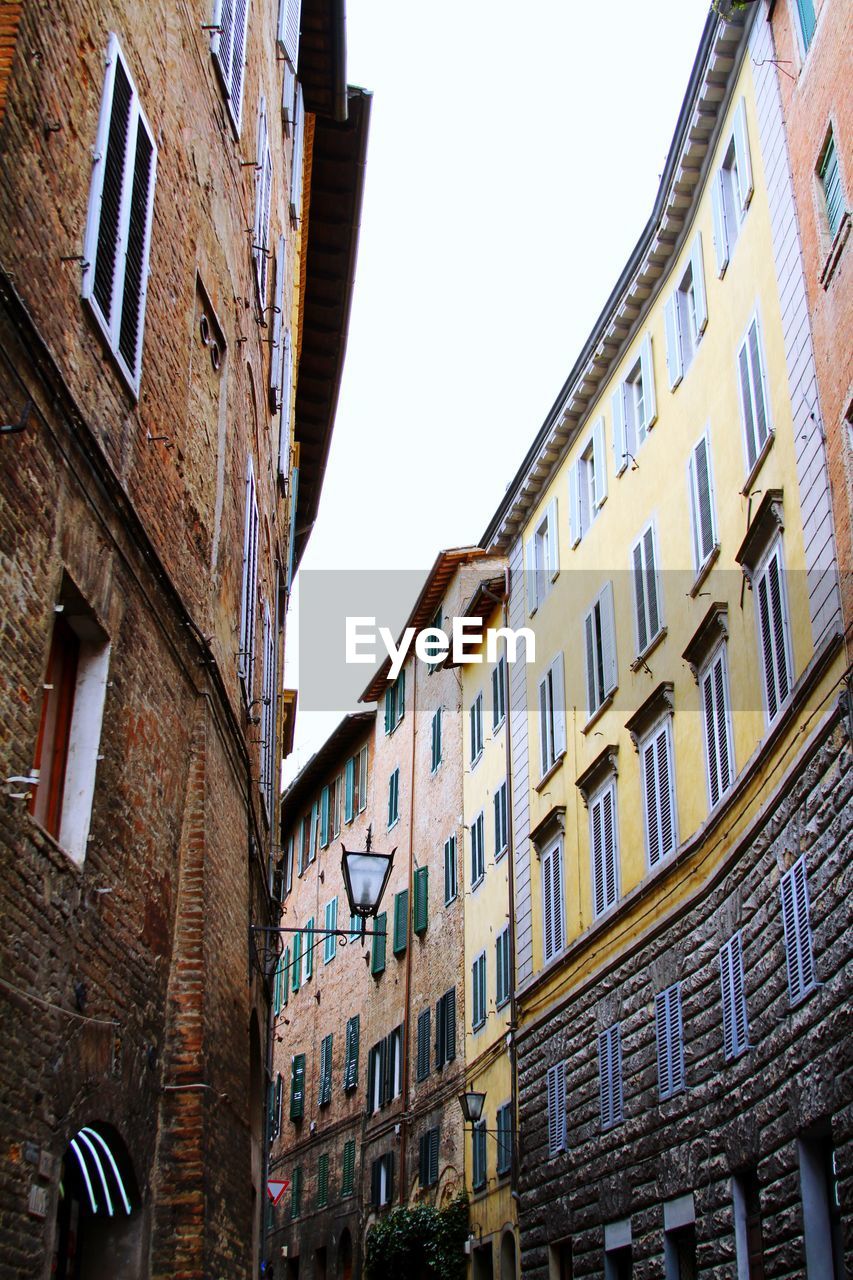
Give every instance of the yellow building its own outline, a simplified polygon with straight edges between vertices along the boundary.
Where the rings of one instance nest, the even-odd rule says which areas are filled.
[[[841,1099],[833,1090],[832,1036],[819,1031],[844,997],[844,957],[823,912],[843,910],[837,857],[850,840],[850,811],[841,782],[844,732],[839,700],[845,669],[827,470],[779,99],[761,4],[742,15],[708,17],[651,219],[481,544],[509,557],[509,623],[535,632],[535,659],[509,671],[520,1156],[519,1178],[522,1275],[564,1277],[578,1264],[622,1276],[635,1258],[662,1254],[668,1278],[737,1258],[741,1276],[761,1243],[761,1215],[799,1251],[825,1247],[832,1206],[824,1172],[831,1161]],[[488,946],[506,884],[468,884],[473,852],[466,863],[466,980],[473,986],[468,955]],[[465,782],[466,826],[507,770],[499,749],[492,743]],[[468,1083],[485,1080],[507,1016],[497,1013],[468,1038]],[[482,679],[475,668],[465,672],[466,704],[472,706]],[[814,817],[825,795],[834,795],[834,823]],[[504,1096],[489,1076],[487,1111]],[[784,1111],[782,1085],[797,1092],[798,1103]],[[483,1212],[494,1230],[500,1211]]]

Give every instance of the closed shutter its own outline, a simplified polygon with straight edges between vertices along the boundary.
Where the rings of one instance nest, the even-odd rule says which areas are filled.
[[[310,830],[308,856],[308,863],[315,861],[317,850],[317,841],[319,830],[319,802],[315,800],[312,804],[310,818]]]
[[[290,327],[285,325],[282,342],[280,403],[281,409],[279,447],[279,474],[283,482],[287,482],[288,465],[290,456],[290,430],[293,384],[293,351]],[[292,482],[291,498],[294,503],[297,495],[298,477],[298,468],[294,468]],[[295,532],[291,529],[291,546]]]
[[[383,1158],[381,1157],[371,1163],[371,1206],[375,1208],[379,1207],[381,1203],[381,1192],[382,1168]]]
[[[295,115],[295,101],[296,81],[294,69],[289,64],[285,63],[283,74],[282,113],[282,120],[285,136],[291,136]]]
[[[290,1119],[297,1119],[302,1117],[304,1113],[305,1058],[305,1054],[299,1054],[292,1057],[291,1070]]]
[[[677,297],[677,291],[673,291],[666,300],[664,308],[667,365],[670,389],[674,390],[683,378],[683,363]]]
[[[268,137],[268,127],[265,101],[262,97],[260,110],[259,125],[258,156],[256,178],[256,208],[253,252],[255,263],[255,273],[259,302],[262,312],[266,307],[266,291],[269,257],[272,178],[272,158]]]
[[[613,446],[616,474],[620,475],[626,469],[628,461],[627,454],[625,417],[624,398],[625,386],[622,382],[611,397],[611,405],[613,429]]]
[[[549,579],[553,581],[559,573],[558,498],[554,497],[549,503],[546,511],[547,527],[547,562],[545,566],[548,572]]]
[[[565,1062],[561,1062],[548,1069],[547,1076],[547,1122],[549,1155],[553,1156],[565,1148]]]
[[[277,40],[279,45],[286,58],[290,68],[294,73],[297,68],[300,28],[300,18],[301,0],[280,0]]]
[[[750,202],[753,192],[753,181],[748,132],[746,118],[745,99],[741,98],[736,109],[734,127],[734,136],[738,186],[738,194],[742,212],[746,210]]]
[[[347,1196],[353,1193],[354,1186],[356,1144],[354,1139],[345,1141],[343,1152],[341,1186],[341,1196]]]
[[[661,628],[658,592],[657,570],[653,527],[649,525],[632,550],[632,563],[634,584],[638,655],[643,655]]]
[[[386,948],[387,912],[382,912],[376,918],[376,926],[371,955],[371,974],[376,975],[381,974],[386,966]]]
[[[328,1034],[321,1042],[320,1076],[319,1089],[319,1105],[325,1105],[331,1101],[332,1083],[333,1034]]]
[[[643,398],[643,421],[641,425],[644,431],[650,430],[657,418],[655,385],[651,336],[646,332],[641,343],[640,355]]]
[[[293,218],[298,220],[301,215],[303,173],[304,123],[304,111],[302,87],[297,81],[294,112],[294,138],[292,156],[290,200],[290,211]]]
[[[431,1032],[430,1025],[431,1017],[429,1007],[418,1016],[417,1031],[417,1044],[416,1077],[418,1082],[422,1081],[427,1078],[430,1073],[430,1062]]]
[[[695,236],[691,250],[691,268],[697,336],[703,334],[706,328],[708,319],[707,302],[704,277],[704,267],[702,237],[701,230]]]
[[[590,835],[592,858],[593,903],[595,916],[600,915],[616,901],[618,892],[615,793],[615,785],[612,781],[590,804]]]
[[[305,960],[304,969],[306,981],[310,980],[313,975],[315,937],[314,921],[314,917],[310,917],[307,923],[305,933]]]
[[[791,686],[789,640],[786,605],[784,595],[781,544],[777,541],[758,577],[755,586],[757,605],[756,613],[763,670],[768,723],[772,722],[788,696]]]
[[[318,1159],[318,1174],[317,1203],[318,1207],[322,1207],[328,1204],[329,1158],[328,1153],[323,1153]]]
[[[267,816],[272,827],[274,820],[273,805],[275,794],[275,772],[276,680],[277,660],[276,635],[273,626],[269,605],[265,601],[263,628],[262,704],[261,712],[260,769],[259,782]]]
[[[601,1033],[598,1038],[600,1089],[600,1116],[602,1130],[607,1129],[621,1122],[623,1117],[621,1066],[621,1035],[620,1026],[617,1022]]]
[[[277,1073],[276,1077],[275,1090],[274,1117],[274,1133],[276,1137],[280,1135],[282,1124],[283,1094],[283,1079],[281,1073]]]
[[[294,1166],[291,1175],[291,1217],[296,1218],[301,1214],[301,1201],[303,1178],[302,1170],[300,1166]]]
[[[728,697],[728,683],[724,648],[721,648],[701,677],[700,686],[703,711],[710,808],[714,807],[729,788],[732,778],[731,742]]]
[[[398,820],[399,814],[399,769],[395,769],[389,779],[388,804],[388,827],[390,828]]]
[[[525,544],[525,565],[526,587],[528,614],[531,616],[535,613],[538,606],[538,587],[536,569],[535,544],[535,537],[530,537]]]
[[[716,545],[716,538],[713,493],[711,473],[709,440],[707,436],[703,436],[693,450],[689,464],[689,476],[693,538],[694,566],[697,571],[702,567]]]
[[[790,1001],[793,1006],[799,1003],[817,985],[809,915],[809,895],[805,859],[803,855],[782,878],[780,886]]]
[[[618,686],[618,676],[614,603],[612,582],[608,580],[600,595],[600,610],[602,661],[605,697],[610,695]]]
[[[255,639],[256,635],[259,517],[253,463],[251,454],[247,463],[243,558],[243,572],[241,594],[241,623],[238,674],[244,683],[247,701],[251,703],[253,695],[253,681],[255,657]]]
[[[445,906],[449,905],[457,896],[456,844],[455,836],[452,836],[445,841],[444,850],[445,896]]]
[[[355,1015],[347,1021],[346,1032],[344,1080],[344,1089],[347,1091],[357,1086],[358,1077],[360,1027],[360,1015]]]
[[[572,548],[576,547],[580,541],[583,533],[581,518],[580,477],[581,461],[577,460],[572,464],[569,474],[569,497],[570,541]]]
[[[214,10],[214,26],[220,27],[211,40],[211,46],[227,95],[228,109],[236,130],[240,130],[245,62],[245,48],[249,0],[218,0]]]
[[[718,275],[723,277],[729,260],[729,247],[725,215],[724,176],[721,168],[714,175],[712,186],[712,205],[715,253]]]
[[[293,947],[292,972],[292,988],[295,994],[299,989],[301,981],[302,963],[302,944],[303,940],[301,932],[294,935]]]
[[[325,930],[328,931],[324,939],[324,963],[328,963],[336,957],[337,939],[332,931],[337,929],[337,896],[326,905],[325,912]]]
[[[475,1030],[482,1025],[485,1020],[485,955],[480,954],[474,961],[472,967],[472,1025]]]
[[[754,317],[738,353],[738,370],[741,398],[741,406],[749,470],[753,468],[769,434],[769,421],[765,391],[765,382],[758,319]]]
[[[277,961],[274,975],[273,998],[273,1011],[277,1017],[281,1010],[282,992],[282,978],[283,956],[280,956]]]
[[[345,822],[351,822],[354,816],[354,772],[355,762],[353,757],[346,761],[345,772]]]
[[[543,942],[544,959],[547,963],[562,950],[564,945],[564,913],[561,846],[557,844],[542,858],[543,904]]]
[[[644,805],[648,862],[650,869],[674,851],[677,844],[675,814],[675,802],[669,721],[665,721],[646,739],[642,747],[642,758]]]
[[[748,1047],[748,1027],[744,983],[741,934],[738,930],[721,949],[719,954],[723,1024],[724,1055],[727,1060],[736,1057]]]
[[[433,773],[437,769],[441,759],[441,710],[439,709],[433,714],[431,725],[431,770]]]
[[[593,428],[593,462],[594,474],[593,499],[596,510],[602,506],[607,497],[607,463],[605,439],[605,425],[603,416],[597,419]]]
[[[684,1088],[684,1064],[680,984],[676,983],[655,996],[655,1006],[659,1094],[660,1100],[665,1100]]]
[[[393,1151],[386,1154],[383,1158],[385,1168],[386,1178],[385,1195],[383,1200],[383,1204],[390,1204],[393,1200],[394,1188],[395,1155]]]
[[[386,736],[390,734],[395,726],[394,714],[395,704],[395,693],[394,686],[388,686],[385,693],[384,704],[384,729]]]
[[[554,726],[554,748],[555,758],[559,758],[566,750],[566,714],[564,668],[564,659],[562,650],[557,656],[552,665],[553,722]]]
[[[497,1111],[497,1148],[496,1169],[497,1175],[504,1175],[510,1171],[512,1162],[512,1109],[511,1104],[506,1104]]]
[[[435,1127],[428,1132],[428,1170],[429,1186],[435,1185],[438,1180],[439,1166],[440,1131],[439,1127]]]
[[[455,1059],[456,1055],[456,993],[455,988],[451,988],[444,996],[444,1008],[445,1026],[444,1045],[445,1061],[449,1063]]]
[[[496,1007],[502,1007],[510,997],[510,939],[509,928],[508,926],[501,931],[496,940]]]
[[[414,875],[414,932],[421,935],[426,931],[428,924],[428,867],[417,868]]]
[[[395,894],[394,911],[393,954],[399,955],[405,952],[407,944],[408,926],[408,889]]]
[[[386,1105],[391,1099],[392,1095],[392,1079],[393,1063],[390,1058],[389,1052],[390,1044],[390,1037],[386,1037],[378,1044],[378,1063],[377,1068],[379,1079],[379,1107]]]
[[[329,787],[325,786],[321,791],[320,804],[320,820],[319,843],[321,848],[325,848],[329,845],[330,831],[330,794]]]
[[[472,1135],[473,1173],[473,1186],[475,1190],[485,1186],[487,1178],[487,1167],[486,1126],[485,1121],[480,1121],[473,1126]]]

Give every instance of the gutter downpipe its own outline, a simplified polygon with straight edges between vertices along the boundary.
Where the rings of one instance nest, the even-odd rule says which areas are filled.
[[[417,726],[417,658],[412,661],[412,735],[410,785],[410,809],[409,828],[406,963],[404,998],[404,1012],[402,1054],[402,1101],[400,1147],[399,1204],[405,1205],[407,1197],[407,1179],[405,1175],[407,1143],[407,1118],[409,1103],[409,1053],[411,969],[414,934],[410,926],[413,922],[414,892],[414,849],[415,797],[415,765]]]

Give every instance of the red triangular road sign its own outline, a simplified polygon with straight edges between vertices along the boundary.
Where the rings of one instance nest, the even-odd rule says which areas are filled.
[[[277,1205],[285,1193],[290,1184],[290,1180],[280,1180],[270,1179],[268,1182],[268,1193],[273,1205]]]

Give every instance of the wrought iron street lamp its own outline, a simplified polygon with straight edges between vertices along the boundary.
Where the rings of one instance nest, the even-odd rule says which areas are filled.
[[[480,1092],[469,1090],[459,1094],[459,1100],[465,1122],[469,1124],[477,1124],[481,1119],[486,1096],[485,1092]]]

